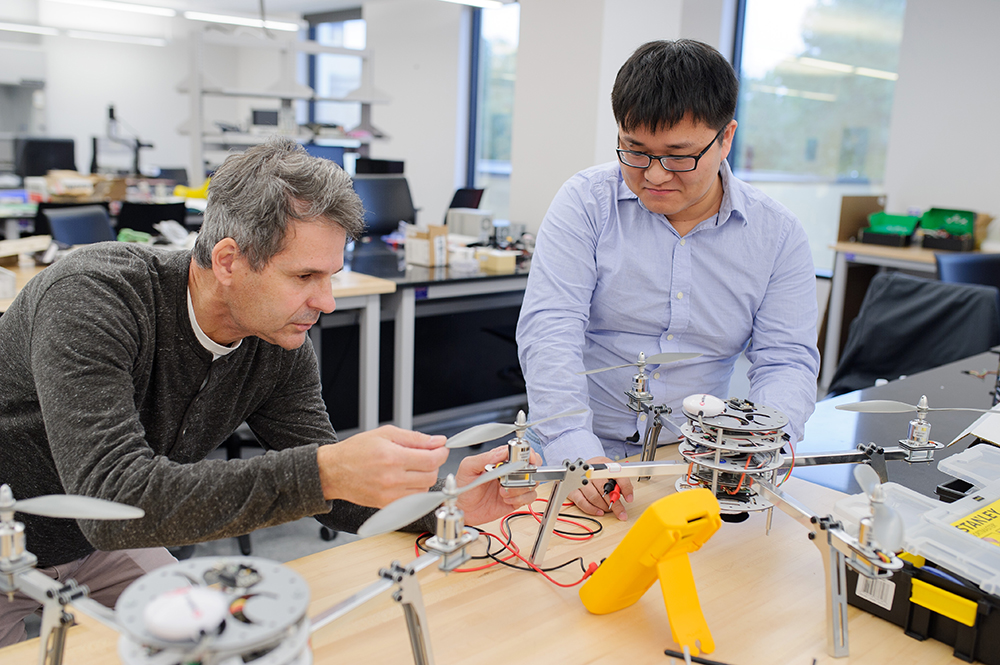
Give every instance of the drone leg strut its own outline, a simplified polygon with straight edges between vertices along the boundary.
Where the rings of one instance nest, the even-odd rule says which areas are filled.
[[[644,438],[643,449],[641,455],[641,462],[650,462],[654,461],[655,457],[659,434],[663,426],[660,416],[656,415],[651,426],[647,428]],[[648,480],[650,476],[637,477],[638,482]]]
[[[829,542],[821,543],[814,540],[822,555],[826,578],[826,603],[828,652],[830,656],[837,658],[849,656],[847,613],[847,582],[845,556],[833,547]]]
[[[566,471],[565,477],[561,480],[555,480],[531,555],[531,560],[534,565],[541,566],[547,550],[549,539],[556,525],[560,508],[570,493],[588,483],[585,474],[589,467],[583,461],[578,459],[574,464],[564,460]]]
[[[414,570],[404,570],[402,575],[397,579],[398,588],[393,595],[393,599],[402,605],[406,621],[415,665],[433,665],[433,659],[428,625],[419,582]]]

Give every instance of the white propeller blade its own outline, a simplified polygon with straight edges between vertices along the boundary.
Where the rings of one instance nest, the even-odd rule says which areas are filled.
[[[14,509],[19,512],[48,517],[72,519],[109,520],[136,519],[144,517],[144,511],[140,508],[101,499],[76,495],[46,495],[27,499],[16,501]]]
[[[917,411],[918,406],[892,400],[870,400],[860,402],[835,406],[839,410],[867,413],[903,413]],[[922,407],[928,411],[966,411],[980,413],[989,413],[991,410],[963,407]]]
[[[882,502],[872,501],[873,516],[872,535],[874,540],[884,549],[891,552],[897,552],[904,547],[905,530],[904,523],[900,515],[890,506]]]
[[[516,425],[496,423],[485,423],[465,430],[449,438],[446,443],[446,448],[461,448],[475,445],[496,439],[515,431],[517,429]]]
[[[446,493],[439,491],[417,494],[405,496],[391,503],[373,515],[361,525],[357,532],[360,537],[367,537],[397,530],[407,525],[438,507],[447,497]]]
[[[585,413],[587,409],[581,409],[551,416],[521,425],[516,424],[488,423],[475,426],[458,433],[447,440],[446,447],[451,449],[472,446],[499,438],[520,429],[525,429],[553,419],[577,415]]]
[[[900,515],[890,506],[885,503],[885,494],[877,473],[868,464],[858,464],[854,470],[855,478],[869,499],[873,511],[872,520],[872,538],[881,548],[891,552],[896,552],[903,547],[904,539],[904,524]]]
[[[694,358],[699,357],[703,354],[697,353],[672,353],[669,352],[651,355],[645,361],[607,367],[585,371],[576,373],[579,375],[585,375],[603,372],[609,370],[635,366],[642,367],[646,365],[656,365],[669,363]]]
[[[876,471],[870,466],[866,464],[857,464],[854,469],[854,476],[856,480],[865,494],[870,497],[874,491],[881,483],[881,481]]]
[[[528,465],[522,461],[505,463],[482,475],[472,482],[452,492],[438,491],[405,496],[391,503],[370,517],[359,529],[357,533],[362,537],[368,537],[400,529],[435,509],[451,496],[456,497],[467,491],[507,474],[515,473]]]
[[[839,405],[834,408],[846,411],[866,413],[901,413],[914,412],[918,407],[893,400],[870,400],[855,403]]]

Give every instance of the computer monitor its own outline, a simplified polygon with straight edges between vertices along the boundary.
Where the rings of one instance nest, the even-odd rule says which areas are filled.
[[[276,129],[279,123],[279,111],[270,109],[254,109],[251,113],[251,125],[255,127],[260,127]]]
[[[354,188],[361,199],[365,210],[365,234],[376,237],[388,234],[397,229],[400,221],[415,223],[416,214],[406,178],[401,176],[373,176],[371,177],[356,177],[353,182]]]
[[[327,159],[333,161],[344,168],[344,160],[345,148],[341,146],[330,146],[312,143],[303,144],[303,146],[307,153],[315,157]]]
[[[15,139],[15,174],[21,177],[42,176],[54,169],[76,170],[74,139],[47,138],[41,137],[22,137]]]

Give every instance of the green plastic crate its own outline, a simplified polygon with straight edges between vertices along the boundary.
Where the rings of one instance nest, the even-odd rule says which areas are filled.
[[[920,226],[926,230],[941,231],[953,236],[973,235],[974,230],[976,213],[971,211],[931,208],[920,219]]]
[[[909,236],[913,234],[920,219],[919,217],[907,215],[894,215],[879,211],[868,215],[869,229],[870,232],[889,235],[896,235]]]

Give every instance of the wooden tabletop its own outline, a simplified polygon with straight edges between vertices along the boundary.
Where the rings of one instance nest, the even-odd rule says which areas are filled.
[[[15,266],[8,266],[5,268],[15,274],[17,294],[21,291],[30,279],[40,272],[46,266],[24,265],[19,265]],[[0,298],[0,314],[6,311],[15,298]]]
[[[841,253],[883,258],[927,264],[935,264],[935,253],[942,250],[933,250],[914,245],[907,247],[898,247],[856,242],[839,242],[829,246],[835,251]]]
[[[361,296],[393,293],[396,289],[396,283],[390,280],[371,276],[351,271],[342,271],[332,277],[334,290],[333,294],[335,298],[345,298],[355,296]]]
[[[893,662],[950,665],[962,662],[952,657],[952,648],[931,639],[921,643],[904,635],[902,629],[855,608],[849,607],[850,658],[837,659],[827,656],[824,577],[819,551],[807,538],[807,530],[784,514],[776,510],[770,535],[764,535],[764,514],[755,514],[742,524],[726,524],[690,559],[703,610],[717,647],[708,658],[735,665],[809,665],[813,663],[882,665]],[[435,661],[442,664],[579,663],[669,663],[662,649],[674,648],[661,593],[657,583],[635,605],[610,615],[592,615],[582,606],[577,587],[561,589],[536,574],[496,566],[479,572],[445,574],[434,567],[419,573]],[[392,533],[340,546],[287,564],[305,577],[311,589],[310,617],[376,581],[378,569],[396,560],[405,564],[415,559],[413,534]],[[312,635],[311,644],[315,663],[412,663],[403,611],[386,593]],[[627,523],[608,516],[601,519],[605,530],[588,542],[573,542],[553,536],[546,561],[546,567],[581,556],[589,564],[609,555],[644,508],[673,490],[673,480],[655,479],[639,484]],[[85,665],[115,661],[116,633],[85,618],[69,632],[67,663]],[[826,513],[841,493],[794,478],[783,486],[789,494],[816,511]],[[28,663],[38,658],[38,639],[0,651],[0,658],[5,664]],[[535,528],[528,517],[515,523],[515,542],[530,552]],[[561,582],[573,582],[582,575],[576,564],[551,574]],[[482,544],[475,544],[473,554],[482,553]]]

